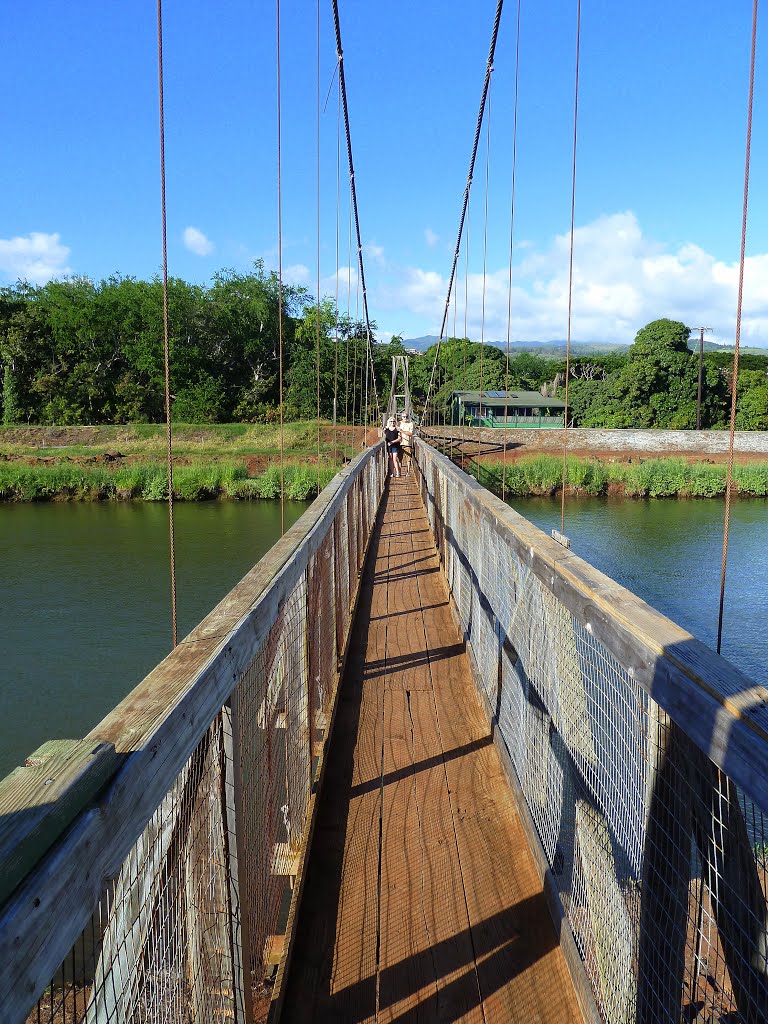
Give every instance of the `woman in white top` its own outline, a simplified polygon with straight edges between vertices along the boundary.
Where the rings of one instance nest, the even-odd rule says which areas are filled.
[[[413,455],[413,440],[414,424],[407,413],[403,413],[400,421],[399,428],[403,464],[406,475],[409,475],[411,463]]]

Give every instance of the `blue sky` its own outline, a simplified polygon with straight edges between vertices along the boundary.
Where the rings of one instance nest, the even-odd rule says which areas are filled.
[[[642,324],[661,315],[714,327],[717,341],[734,339],[751,15],[750,0],[617,3],[613,0],[583,0],[573,339],[629,342]],[[9,20],[0,77],[3,98],[3,145],[0,154],[0,283],[73,274],[152,276],[160,267],[155,5],[80,1],[71,5],[31,0]],[[491,0],[377,4],[339,0],[370,309],[383,335],[437,333],[445,297],[495,5]],[[246,270],[255,258],[276,267],[275,4],[166,0],[164,7],[169,274],[205,282],[219,268]],[[576,0],[522,0],[515,240],[511,337],[543,340],[565,338]],[[284,267],[289,280],[316,288],[316,5],[282,0]],[[489,340],[506,338],[513,89],[517,3],[506,0],[493,77],[484,335]],[[743,342],[768,345],[768,140],[764,82],[768,28],[761,26],[758,51]],[[336,292],[336,83],[321,121],[321,292]],[[468,333],[479,340],[482,328],[486,134],[482,135],[469,219]],[[355,305],[356,272],[348,269],[348,181],[343,151],[338,272],[340,306]],[[321,89],[324,102],[336,63],[331,5],[324,0],[321,6]],[[465,273],[462,249],[455,325],[463,334]]]

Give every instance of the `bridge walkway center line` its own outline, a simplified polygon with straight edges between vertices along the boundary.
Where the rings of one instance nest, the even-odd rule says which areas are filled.
[[[546,908],[545,899],[502,766],[474,685],[467,656],[449,607],[447,590],[414,476],[390,480],[372,540],[334,730],[287,985],[282,1021],[351,1022],[580,1022],[574,990]]]

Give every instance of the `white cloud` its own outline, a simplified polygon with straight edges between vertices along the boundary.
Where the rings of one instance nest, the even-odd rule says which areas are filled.
[[[193,253],[199,256],[206,256],[212,253],[214,249],[213,243],[208,239],[204,233],[194,226],[189,226],[184,229],[183,236],[183,242],[186,248]]]
[[[296,286],[302,285],[309,286],[311,282],[311,273],[309,267],[301,263],[288,266],[283,268],[282,276],[285,283]]]
[[[58,233],[49,234],[40,232],[31,232],[28,236],[9,239],[0,239],[0,275],[15,279],[24,279],[36,284],[42,284],[54,278],[65,276],[72,272],[66,261],[71,253],[69,247],[62,245]]]
[[[364,259],[380,267],[386,267],[387,263],[385,256],[383,247],[373,243],[365,243],[363,246],[363,253]]]
[[[427,227],[424,232],[425,239],[428,246],[432,247],[436,246],[439,240],[439,235],[434,232],[431,228]]]
[[[702,324],[715,328],[711,339],[732,342],[735,333],[738,263],[725,263],[691,242],[671,248],[645,236],[634,213],[630,211],[601,216],[575,230],[571,335],[573,340],[631,342],[638,329],[653,319],[668,317],[695,326]],[[567,232],[558,236],[544,249],[526,242],[513,273],[511,340],[565,339],[567,332],[568,288],[570,238]],[[385,311],[387,320],[404,316],[403,323],[413,322],[415,313],[425,333],[436,333],[443,315],[448,283],[445,274],[418,267],[392,267],[386,276],[368,284],[371,310]],[[482,273],[470,273],[467,283],[467,328],[470,338],[503,341],[507,335],[508,267],[503,267],[487,272],[484,297]],[[751,255],[746,261],[742,331],[743,340],[768,344],[768,253]],[[464,332],[464,276],[459,274],[456,333]],[[453,334],[453,304],[451,300],[447,330]]]

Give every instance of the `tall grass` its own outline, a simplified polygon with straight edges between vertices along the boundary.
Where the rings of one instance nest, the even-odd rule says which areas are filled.
[[[0,426],[0,443],[4,452],[19,455],[54,456],[80,456],[118,450],[124,455],[162,455],[167,444],[164,424],[128,424],[54,428],[40,427]],[[224,424],[173,424],[173,451],[180,455],[212,455],[275,454],[280,451],[280,428],[273,424],[228,423]],[[311,454],[317,451],[317,426],[315,422],[300,421],[284,423],[283,446],[287,454]],[[327,454],[335,449],[332,436],[327,430],[321,433],[321,453]],[[350,442],[344,438],[343,434],[337,438],[337,447]]]
[[[570,493],[597,496],[610,492],[638,498],[687,497],[719,497],[726,493],[726,466],[703,463],[691,463],[679,458],[648,459],[635,463],[609,463],[570,457],[566,461],[566,487]],[[509,496],[550,496],[562,489],[562,461],[554,456],[541,455],[521,459],[507,465],[505,474],[501,462],[474,463],[473,473],[482,485],[497,493],[505,492]],[[743,496],[768,496],[768,462],[756,462],[734,466],[734,491]]]
[[[168,498],[167,471],[163,464],[135,464],[115,469],[67,464],[31,466],[15,463],[0,463],[0,500],[13,501],[78,500],[127,500],[164,501]],[[218,498],[245,499],[275,499],[281,496],[280,468],[273,463],[258,477],[250,479],[243,463],[220,462],[176,467],[173,476],[174,499],[181,501],[197,501]],[[337,470],[333,465],[321,465],[319,472],[316,467],[290,464],[284,468],[285,496],[292,500],[308,500],[326,486]]]

